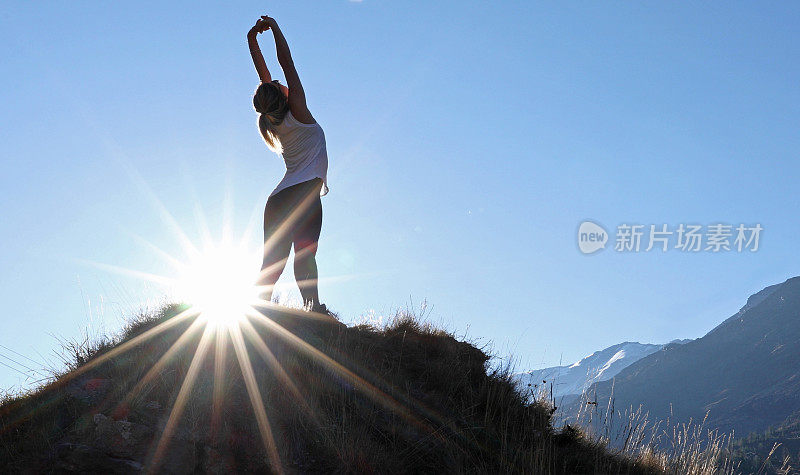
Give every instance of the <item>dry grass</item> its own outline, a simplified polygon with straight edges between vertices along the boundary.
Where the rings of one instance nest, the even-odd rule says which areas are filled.
[[[591,436],[570,427],[556,431],[552,426],[553,405],[543,399],[532,399],[515,387],[510,366],[490,368],[490,357],[484,351],[402,311],[385,325],[361,325],[344,329],[305,322],[287,313],[271,313],[269,318],[296,334],[308,345],[304,350],[267,327],[255,324],[258,336],[274,356],[286,377],[275,371],[257,344],[247,343],[247,352],[280,458],[280,469],[291,472],[434,473],[719,473],[718,452],[684,443],[684,450],[667,453],[652,451],[633,428],[630,437],[635,441],[623,450],[611,450],[609,438]],[[94,365],[99,357],[170,319],[181,310],[180,306],[168,306],[155,314],[139,316],[118,337],[66,346],[75,359],[66,373],[33,393],[5,397],[0,407],[0,473],[50,469],[55,465],[54,446],[66,442],[91,445],[96,429],[93,414],[101,414],[152,429],[141,450],[132,452],[129,459],[150,465],[161,431],[185,379],[200,338],[196,334],[143,384],[149,371],[186,330],[192,321],[182,322],[131,351]],[[228,471],[266,471],[270,466],[239,364],[228,338],[225,355],[218,354],[216,340],[200,363],[199,376],[177,425],[168,456],[178,457],[177,440],[189,441],[196,449],[185,463],[188,471],[207,471],[221,462]],[[76,385],[87,380],[112,382],[100,398],[87,400]],[[316,351],[335,362],[333,366],[312,355]],[[353,373],[336,371],[337,364]],[[222,396],[215,404],[214,393]]]
[[[598,403],[597,397],[585,391],[578,399],[577,404],[568,404],[570,411],[577,406],[577,413],[555,414],[560,421],[568,421],[567,427],[579,427],[585,436],[616,454],[657,467],[665,473],[687,475],[739,474],[739,464],[732,456],[733,435],[706,428],[706,420],[675,423],[670,420],[651,420],[648,413],[643,411],[642,407],[617,409],[613,395],[608,401]],[[549,381],[530,390],[530,399],[547,400],[554,404],[551,393],[555,381]]]

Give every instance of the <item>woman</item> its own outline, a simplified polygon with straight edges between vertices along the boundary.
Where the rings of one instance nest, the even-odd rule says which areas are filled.
[[[263,289],[261,296],[267,303],[271,300],[273,288],[284,268],[292,246],[295,252],[294,272],[306,309],[316,313],[329,314],[325,305],[320,303],[318,293],[318,272],[315,258],[322,221],[321,196],[327,193],[327,157],[325,137],[322,129],[308,110],[305,95],[286,40],[274,19],[263,15],[247,35],[250,51],[261,82],[255,92],[253,100],[255,110],[259,113],[258,126],[264,141],[271,150],[282,155],[287,169],[283,178],[268,198],[264,216],[264,254],[259,284]],[[272,79],[258,45],[257,35],[267,30],[273,31],[278,61],[286,77],[287,87]]]

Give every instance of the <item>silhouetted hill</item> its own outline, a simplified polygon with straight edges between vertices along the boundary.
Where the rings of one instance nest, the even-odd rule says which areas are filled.
[[[737,436],[744,436],[752,432],[760,432],[783,422],[800,408],[800,277],[794,277],[781,284],[770,286],[750,297],[742,309],[701,338],[679,345],[668,345],[663,349],[643,358],[624,369],[611,380],[595,384],[588,392],[589,399],[596,397],[597,407],[605,407],[613,393],[613,405],[618,409],[642,406],[652,420],[669,420],[673,422],[700,421],[709,413],[705,426],[727,432],[734,430]],[[578,405],[586,403],[585,399],[579,402],[573,401],[566,414],[573,414]]]
[[[171,305],[155,316],[138,319],[119,339],[91,346],[76,345],[73,369],[50,384],[31,394],[8,398],[0,406],[0,473],[229,473],[234,472],[355,473],[662,473],[655,462],[614,455],[572,428],[556,432],[550,425],[551,406],[529,400],[516,389],[508,372],[486,368],[490,357],[474,346],[405,316],[383,329],[364,326],[346,328],[310,320],[301,312],[267,312],[268,318],[253,316],[233,328],[216,331]]]

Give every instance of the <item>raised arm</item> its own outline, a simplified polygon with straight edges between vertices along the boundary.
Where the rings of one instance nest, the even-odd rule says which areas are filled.
[[[273,18],[266,16],[261,16],[268,28],[272,30],[275,41],[278,61],[284,73],[287,82],[288,90],[288,103],[293,116],[302,123],[306,123],[310,124],[316,122],[307,107],[305,93],[290,52],[288,44],[284,36],[276,22]]]
[[[247,32],[247,39],[249,48],[256,70],[262,83],[265,82],[270,82],[272,79],[258,44],[257,35],[268,28],[267,22],[260,18],[253,27]]]

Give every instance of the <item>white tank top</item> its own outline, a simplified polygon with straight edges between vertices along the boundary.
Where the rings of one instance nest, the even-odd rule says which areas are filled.
[[[328,192],[327,181],[327,174],[328,160],[324,133],[319,123],[305,124],[300,122],[288,111],[283,121],[274,127],[283,149],[282,155],[287,169],[283,178],[272,192],[271,196],[288,187],[317,178],[322,179],[323,183],[320,195],[324,195]]]

